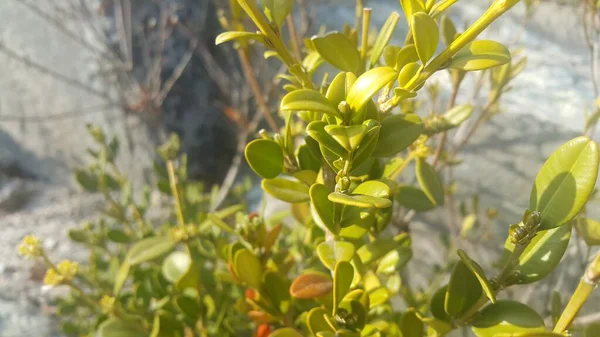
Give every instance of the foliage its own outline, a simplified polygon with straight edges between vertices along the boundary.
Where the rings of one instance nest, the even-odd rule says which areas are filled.
[[[292,0],[231,1],[230,17],[222,17],[223,25],[232,29],[217,38],[218,43],[234,41],[243,58],[253,43],[266,47],[265,57],[277,57],[288,71],[278,75],[287,94],[280,99],[279,112],[286,125],[280,130],[263,131],[245,147],[245,156],[251,168],[262,178],[263,191],[289,205],[296,225],[283,227],[279,218],[256,213],[243,214],[244,206],[234,205],[213,212],[216,205],[197,183],[186,180],[185,156],[180,157],[177,137],[159,149],[167,168],[156,167],[159,189],[173,197],[173,217],[156,230],[146,218],[150,205],[148,192],[140,203],[135,203],[129,184],[114,165],[119,143],[113,139],[110,143],[99,129],[89,128],[101,148],[90,153],[97,159],[91,167],[76,172],[76,180],[89,192],[103,192],[107,201],[106,219],[71,232],[71,237],[91,250],[90,263],[73,269],[73,264],[54,266],[35,238],[26,238],[21,253],[46,260],[57,284],[70,286],[73,290],[59,305],[64,330],[71,334],[107,337],[164,336],[357,336],[435,337],[468,327],[479,337],[520,337],[564,336],[600,277],[600,257],[591,263],[566,308],[557,311],[554,329],[549,329],[536,311],[520,302],[497,299],[499,293],[510,286],[538,282],[557,267],[569,243],[573,226],[592,244],[600,242],[595,222],[585,216],[585,204],[593,196],[599,165],[598,143],[585,136],[577,137],[558,148],[540,169],[519,223],[510,225],[498,273],[492,276],[467,252],[448,245],[449,264],[439,274],[450,273],[447,284],[432,280],[428,290],[415,290],[400,276],[412,256],[410,222],[416,212],[427,212],[439,207],[452,207],[453,187],[444,179],[443,170],[460,164],[458,153],[478,126],[500,112],[500,100],[524,66],[524,59],[514,60],[506,47],[498,42],[475,39],[481,32],[519,0],[496,0],[476,22],[460,34],[445,12],[457,0],[400,0],[409,28],[403,47],[389,44],[399,21],[399,13],[392,13],[371,45],[369,40],[370,10],[359,5],[358,26],[303,39],[305,49],[290,51],[282,37],[283,23],[293,27]],[[473,71],[484,71],[489,87],[487,103],[473,122],[473,106],[455,104],[462,81]],[[438,72],[448,72],[452,94],[447,110],[435,105],[428,115],[421,115],[424,87],[435,104],[439,88],[427,82]],[[480,218],[476,199],[470,212],[465,211],[462,229],[451,234],[469,237]],[[473,126],[453,149],[447,149],[447,133],[470,122]],[[336,73],[326,73],[321,81],[313,81],[320,66]],[[244,13],[260,30],[244,29]],[[406,306],[401,309],[391,301],[401,296]],[[487,218],[494,219],[496,211],[488,209]],[[300,46],[293,35],[290,43]]]

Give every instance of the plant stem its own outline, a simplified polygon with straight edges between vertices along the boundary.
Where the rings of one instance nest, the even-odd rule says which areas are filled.
[[[301,60],[302,58],[300,46],[300,43],[299,43],[294,20],[293,15],[289,14],[286,19],[290,41],[291,44],[294,52],[294,57],[295,55],[296,59]]]
[[[529,243],[529,242],[523,244],[516,244],[513,251],[501,272],[496,278],[497,282],[497,289],[496,290],[504,288],[506,285],[504,284],[511,273],[518,264],[519,263],[519,259],[527,247]]]
[[[180,193],[178,186],[177,176],[176,175],[174,162],[170,159],[167,163],[167,167],[169,179],[171,190],[175,200],[176,213],[178,220],[179,224],[181,227],[185,226],[185,220],[183,206]]]
[[[553,331],[553,332],[558,333],[563,333],[571,324],[577,315],[583,305],[587,300],[590,294],[597,284],[589,282],[585,277],[580,280],[579,284],[570,300],[565,309],[561,315]]]
[[[356,31],[358,31],[361,21],[361,15],[363,14],[363,10],[365,5],[365,0],[356,0],[355,15],[355,27]],[[364,23],[364,16],[363,18],[363,25]],[[364,30],[364,25],[363,28]]]
[[[436,168],[439,162],[440,157],[444,150],[447,139],[447,131],[443,131],[441,135],[440,134],[440,139],[433,158],[432,167]],[[455,105],[458,93],[459,88],[462,81],[459,81],[453,85],[452,93],[450,99],[448,103],[447,110],[452,109]]]
[[[413,159],[415,159],[415,155],[411,153],[410,152],[406,158],[405,157],[403,163],[390,175],[390,179],[395,180],[398,178],[398,177],[404,170]]]
[[[370,24],[372,9],[368,8],[364,8],[362,12],[363,13],[362,20],[362,25],[361,48],[360,50],[361,54],[361,58],[363,65],[366,64],[366,59],[368,47],[368,41]]]

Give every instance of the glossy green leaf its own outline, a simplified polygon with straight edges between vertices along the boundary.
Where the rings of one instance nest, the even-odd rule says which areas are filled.
[[[286,19],[287,16],[291,13],[293,8],[294,2],[293,0],[260,0],[265,14],[270,21],[274,23],[278,26],[281,26]]]
[[[451,322],[452,318],[446,313],[445,308],[445,300],[448,286],[446,285],[437,290],[432,296],[429,304],[430,308],[431,315],[439,320],[447,322]]]
[[[261,177],[267,179],[271,179],[276,177],[283,172],[284,162],[284,157],[282,147],[276,142],[269,139],[258,139],[250,142],[245,149],[245,156],[248,163],[253,170]]]
[[[410,23],[412,22],[412,18],[415,13],[421,12],[425,12],[425,8],[424,3],[422,0],[400,0],[400,3],[404,11],[407,22]]]
[[[399,326],[402,333],[402,337],[422,337],[424,333],[424,325],[420,318],[418,317],[416,312],[412,308],[408,310],[401,316]]]
[[[306,299],[312,299],[324,296],[332,292],[333,286],[333,282],[330,276],[324,273],[312,271],[308,271],[298,276],[292,283],[289,290],[290,294],[295,298]]]
[[[347,261],[343,260],[337,262],[335,266],[334,273],[333,300],[333,314],[335,314],[337,310],[339,304],[344,297],[348,292],[352,283],[354,275],[354,267]]]
[[[357,250],[357,254],[364,265],[368,265],[383,257],[391,251],[410,244],[410,240],[408,236],[404,233],[397,236],[393,238],[380,238],[370,243],[366,244],[362,246]]]
[[[335,67],[341,70],[357,74],[360,70],[361,64],[360,54],[354,44],[343,34],[337,32],[333,32],[323,36],[316,36],[311,39],[317,52],[320,54],[323,59]]]
[[[392,12],[382,27],[376,40],[371,51],[371,58],[370,62],[372,68],[379,60],[385,48],[389,42],[395,30],[400,18],[399,14],[395,12]]]
[[[264,191],[278,199],[290,203],[300,203],[310,201],[309,188],[306,184],[299,182],[281,178],[276,178],[274,179],[266,179],[262,181],[261,185]]]
[[[366,195],[350,195],[338,192],[334,192],[328,195],[328,199],[335,203],[363,208],[389,208],[392,204],[391,200],[384,198],[377,197]]]
[[[301,182],[309,186],[312,186],[316,181],[318,177],[318,173],[316,171],[308,170],[302,170],[304,171],[299,171],[292,174],[293,176]]]
[[[411,21],[411,29],[413,36],[414,42],[419,58],[424,66],[431,58],[432,58],[436,51],[439,40],[439,32],[438,27],[434,19],[426,13],[421,12],[413,14]]]
[[[585,204],[594,187],[598,173],[599,157],[597,143],[587,137],[578,137],[559,147],[546,161],[538,174],[531,192],[529,209],[538,211],[541,215],[541,229],[548,229],[563,225],[577,214]]]
[[[402,247],[392,251],[387,254],[379,261],[377,269],[377,273],[382,274],[395,274],[400,270],[409,262],[412,257],[412,250],[409,248]]]
[[[481,40],[477,40],[468,44],[453,57],[449,68],[459,69],[465,71],[472,71],[483,70],[509,63],[511,60],[511,54],[505,46],[495,41]]]
[[[333,270],[338,262],[343,261],[351,261],[355,253],[355,249],[354,245],[350,242],[344,241],[328,241],[318,244],[316,251],[318,256],[321,261],[328,269]]]
[[[135,265],[158,258],[172,251],[176,244],[176,242],[172,240],[170,236],[165,237],[152,237],[144,239],[132,246],[127,255],[127,260],[130,265]]]
[[[232,41],[244,41],[253,40],[265,44],[265,36],[259,33],[255,33],[240,31],[228,31],[230,32],[225,32],[218,35],[215,41],[216,45]]]
[[[140,322],[133,320],[126,320],[119,318],[115,317],[111,317],[104,321],[98,328],[97,333],[99,337],[147,337],[149,334],[149,332],[144,330]]]
[[[263,276],[263,282],[262,291],[270,301],[277,309],[280,312],[285,314],[288,310],[290,305],[290,293],[289,289],[291,289],[290,285],[287,279],[282,276],[278,273],[273,271],[266,271]]]
[[[441,17],[440,23],[440,27],[442,40],[446,46],[448,46],[455,40],[457,33],[456,27],[452,21],[449,16],[445,15]]]
[[[442,0],[433,5],[433,6],[430,11],[431,16],[435,18],[446,10],[452,5],[458,1],[459,0]]]
[[[301,333],[294,329],[289,327],[285,327],[276,330],[269,334],[269,337],[304,337]]]
[[[307,111],[323,113],[335,117],[341,117],[340,113],[337,107],[330,102],[324,95],[317,91],[306,89],[299,89],[286,94],[281,101],[280,106],[280,111]]]
[[[401,47],[396,46],[392,45],[387,45],[384,49],[382,55],[384,60],[384,64],[387,66],[395,68],[397,71],[400,68],[396,68],[396,62],[398,55],[401,50]]]
[[[373,290],[368,293],[370,306],[373,308],[383,304],[387,302],[390,298],[390,293],[388,289],[383,286]]]
[[[427,196],[423,191],[415,187],[411,186],[404,185],[398,187],[397,192],[395,196],[396,200],[403,206],[414,210],[418,212],[425,212],[434,209],[436,206]]]
[[[425,159],[419,158],[416,164],[416,176],[420,186],[427,197],[431,202],[437,206],[440,206],[444,204],[444,188],[436,171]]]
[[[541,331],[539,332],[525,332],[503,333],[499,333],[494,335],[494,337],[565,337],[565,335],[546,331]],[[584,335],[584,337],[595,337],[595,335]],[[594,330],[595,334],[596,330]]]
[[[175,284],[187,273],[189,269],[192,264],[192,260],[190,256],[186,253],[179,251],[171,253],[163,262],[162,267],[162,275],[170,282]]]
[[[366,126],[362,125],[343,126],[341,125],[328,125],[324,127],[326,132],[349,152],[354,151],[358,147],[366,133]]]
[[[340,223],[341,229],[338,236],[352,240],[357,240],[363,237],[374,224],[376,220],[372,212],[368,209],[350,206],[344,206],[342,212]]]
[[[538,232],[524,251],[519,259],[519,263],[515,271],[519,273],[519,278],[515,283],[524,284],[535,282],[544,278],[558,265],[568,246],[571,235],[572,225],[568,224],[560,227]],[[503,256],[505,261],[514,249],[515,245],[508,238],[505,243]]]
[[[600,222],[587,218],[579,218],[575,220],[575,226],[578,232],[585,241],[587,245],[592,246],[600,245]]]
[[[235,272],[240,280],[245,283],[249,286],[257,289],[260,287],[263,275],[263,270],[260,262],[257,256],[247,249],[243,248],[235,252],[233,259],[233,267]]]
[[[381,122],[381,128],[379,132],[379,138],[377,147],[373,153],[374,156],[381,157],[391,157],[406,149],[410,145],[420,136],[423,130],[424,126],[420,118],[416,114],[404,115],[393,115],[386,118]]]
[[[331,326],[325,318],[328,314],[326,310],[320,307],[316,307],[309,311],[306,319],[306,323],[312,335],[316,335],[318,331],[319,332],[325,331],[330,332],[335,332],[334,328]]]
[[[396,58],[396,69],[401,69],[406,65],[410,63],[417,62],[419,59],[416,49],[414,44],[408,44],[403,47],[398,54]]]
[[[456,328],[449,323],[432,317],[421,317],[422,322],[428,327],[427,331],[428,335],[426,336],[436,337],[440,337],[445,336]]]
[[[375,180],[371,180],[362,183],[355,188],[352,193],[355,194],[368,195],[376,197],[386,198],[390,198],[390,187],[382,181]]]
[[[335,204],[328,199],[329,190],[324,184],[315,184],[309,189],[311,214],[315,223],[325,231],[328,230],[334,234],[338,234],[338,227],[334,220],[334,214]]]
[[[321,163],[319,157],[314,156],[312,152],[309,148],[307,144],[304,144],[299,146],[295,153],[299,166],[300,170],[304,171],[308,170],[312,171],[317,172],[321,169]]]
[[[184,296],[178,296],[175,301],[177,308],[182,312],[189,318],[193,319],[197,319],[201,314],[202,309],[199,303],[194,299],[190,297]]]
[[[496,302],[495,292],[493,288],[480,265],[470,258],[464,251],[459,249],[457,252],[461,260],[470,270],[477,278],[484,292],[493,304]]]
[[[385,86],[396,79],[398,73],[394,68],[388,67],[378,67],[370,70],[358,77],[349,90],[347,96],[347,102],[354,111],[357,111],[364,107],[371,98]]]
[[[453,317],[459,317],[473,306],[478,301],[482,294],[483,290],[478,279],[475,275],[462,261],[458,261],[453,270],[450,278],[446,294],[444,307],[446,312]]]
[[[398,85],[403,88],[407,86],[418,74],[421,68],[421,67],[418,63],[414,62],[405,65],[401,70],[398,76]]]
[[[334,138],[325,131],[325,126],[327,126],[327,123],[322,121],[315,121],[310,123],[307,127],[307,131],[308,135],[314,139],[322,146],[332,151],[336,155],[340,157],[345,157],[347,154],[347,152],[342,145],[337,142]]]
[[[544,320],[532,309],[524,304],[514,301],[502,300],[487,306],[482,309],[472,322],[472,329],[477,337],[493,337],[501,333],[524,333],[545,332]]]

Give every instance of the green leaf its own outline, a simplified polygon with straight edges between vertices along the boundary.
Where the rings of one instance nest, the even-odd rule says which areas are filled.
[[[332,81],[328,88],[326,95],[327,98],[333,105],[338,106],[341,102],[346,100],[346,95],[348,91],[351,86],[356,80],[356,75],[350,72],[340,72]]]
[[[390,157],[395,155],[406,149],[410,145],[420,136],[424,128],[424,126],[420,118],[416,114],[404,115],[392,115],[382,120],[379,132],[379,138],[377,146],[373,153],[373,156],[380,157]]]
[[[395,68],[397,71],[400,68],[396,68],[396,63],[398,55],[401,50],[401,48],[397,46],[391,45],[387,45],[384,49],[382,55],[384,60],[384,64],[387,66]]]
[[[347,101],[353,111],[357,111],[364,107],[371,98],[385,86],[396,79],[398,73],[394,68],[388,67],[378,67],[370,70],[358,77],[349,90],[347,96]]]
[[[338,192],[334,192],[328,195],[328,199],[335,203],[363,208],[389,208],[392,204],[391,200],[385,198],[375,197],[367,195],[350,195]]]
[[[252,253],[248,249],[242,248],[235,252],[233,260],[233,267],[236,274],[240,280],[244,282],[249,286],[257,289],[261,286],[262,276],[263,272],[261,264],[257,256]]]
[[[377,273],[382,274],[395,274],[400,270],[409,262],[412,257],[412,251],[410,248],[403,247],[392,251],[382,257],[378,264],[377,269]]]
[[[543,319],[531,308],[519,302],[502,300],[484,307],[476,317],[472,323],[472,329],[477,337],[493,337],[502,333],[506,334],[511,333],[524,333],[545,332],[545,327]]]
[[[284,327],[286,328],[281,328],[276,330],[269,334],[269,337],[304,337],[304,336],[294,329],[289,327]]]
[[[325,126],[327,126],[327,123],[323,121],[315,121],[307,124],[307,131],[308,135],[314,139],[323,147],[330,150],[336,155],[340,157],[346,157],[347,153],[343,146],[338,143],[331,135],[325,131]]]
[[[472,271],[462,261],[458,261],[453,270],[450,278],[446,294],[444,307],[446,312],[447,313],[454,318],[459,317],[473,306],[480,298],[483,292],[482,288],[478,279]]]
[[[258,139],[250,142],[245,149],[245,156],[248,163],[253,170],[260,176],[266,179],[271,179],[276,177],[283,172],[284,162],[284,157],[282,147],[276,142],[269,139]]]
[[[455,40],[457,33],[456,27],[455,26],[449,16],[445,15],[441,18],[440,22],[441,26],[441,36],[443,41],[446,46],[448,46]]]
[[[133,241],[132,237],[127,234],[122,230],[118,229],[109,229],[107,233],[107,239],[114,242],[121,243],[128,243]]]
[[[361,65],[360,55],[354,44],[343,34],[337,32],[333,32],[322,36],[316,36],[311,39],[317,52],[320,54],[323,59],[335,67],[341,70],[357,74],[359,72]]]
[[[428,326],[428,336],[437,337],[445,336],[456,328],[447,322],[435,318],[429,317],[420,317],[423,323]]]
[[[354,269],[352,265],[347,261],[342,260],[337,262],[335,266],[334,272],[333,299],[333,316],[336,313],[338,306],[341,301],[348,292],[352,283],[354,275]]]
[[[75,179],[84,190],[88,192],[97,192],[99,187],[98,180],[96,176],[91,174],[84,170],[76,169],[74,171]]]
[[[420,71],[421,67],[418,63],[414,62],[411,62],[402,67],[398,77],[398,85],[403,88],[407,86],[407,84],[411,82],[411,80],[416,77],[419,71]]]
[[[373,290],[368,293],[370,306],[372,308],[376,307],[385,303],[390,299],[390,293],[388,289],[384,286],[378,288]]]
[[[568,246],[571,235],[572,225],[568,224],[563,226],[539,232],[532,240],[520,257],[518,265],[515,270],[519,275],[519,279],[515,283],[522,284],[526,284],[535,282],[544,278],[558,265]],[[505,243],[503,256],[505,261],[515,248],[509,237]]]
[[[425,12],[425,8],[424,4],[422,0],[400,0],[400,3],[402,7],[406,17],[408,23],[412,23],[412,18],[415,13],[421,12]]]
[[[285,314],[288,310],[290,305],[290,291],[291,289],[287,279],[284,279],[279,273],[272,271],[266,271],[263,276],[263,286],[262,288],[263,292],[270,301],[277,309],[280,312]]]
[[[178,296],[175,301],[177,308],[189,318],[196,320],[201,314],[202,309],[197,301],[193,298],[186,296]]]
[[[358,147],[362,140],[365,135],[367,129],[365,125],[354,125],[350,126],[334,125],[328,125],[324,127],[326,132],[349,152],[354,151]]]
[[[338,233],[337,225],[334,220],[334,212],[335,206],[333,202],[329,201],[328,197],[329,193],[329,189],[323,184],[313,184],[309,190],[311,215],[312,215],[313,219],[318,226],[325,231],[328,230],[334,234]]]
[[[414,44],[408,44],[401,49],[396,58],[396,69],[401,69],[406,65],[410,63],[417,62],[419,59],[416,49]]]
[[[600,222],[591,219],[585,218],[578,218],[575,222],[575,227],[586,243],[587,245],[591,246],[600,245]]]
[[[418,212],[425,212],[433,209],[437,206],[433,203],[432,203],[425,193],[421,190],[415,187],[411,186],[404,185],[398,187],[397,192],[395,196],[396,200],[403,206]]]
[[[399,326],[402,333],[402,337],[422,337],[424,333],[424,327],[423,323],[414,310],[414,309],[410,308],[401,316]]]
[[[306,323],[312,335],[316,335],[318,331],[319,332],[325,331],[330,332],[335,332],[334,328],[330,326],[328,322],[324,317],[328,315],[326,310],[320,307],[315,307],[309,311],[306,319]]]
[[[127,260],[132,266],[158,258],[172,251],[176,244],[176,242],[172,240],[170,236],[165,237],[152,237],[144,239],[132,246],[127,255]]]
[[[380,238],[370,243],[364,245],[357,250],[357,254],[361,261],[364,265],[368,265],[374,262],[387,254],[391,251],[401,247],[406,246],[410,244],[410,238],[404,233],[392,238]]]
[[[457,252],[461,260],[471,271],[477,278],[484,292],[493,304],[496,302],[495,292],[492,286],[488,280],[483,270],[480,265],[470,258],[464,251],[459,249]]]
[[[468,44],[453,57],[449,67],[466,71],[472,71],[483,70],[495,67],[509,63],[511,60],[511,54],[505,46],[495,41],[481,40],[477,40]]]
[[[337,107],[330,102],[324,95],[317,91],[308,89],[299,89],[286,94],[281,101],[280,106],[280,111],[308,111],[322,113],[329,115],[329,116],[341,118],[342,117]]]
[[[541,332],[527,332],[503,333],[495,334],[494,337],[565,337],[565,335],[551,332],[539,331]],[[595,337],[595,335],[584,335],[584,337]],[[594,330],[594,334],[595,332],[597,330]]]
[[[431,202],[437,206],[444,205],[444,188],[435,169],[423,158],[418,158],[416,165],[416,176],[420,186],[427,197]]]
[[[304,171],[308,170],[312,171],[317,172],[321,169],[321,163],[319,158],[314,156],[307,145],[303,144],[304,145],[300,145],[296,151],[296,157],[301,170]]]
[[[308,271],[298,276],[291,284],[289,291],[292,297],[302,299],[312,299],[322,297],[328,295],[333,290],[333,282],[330,276],[324,273],[312,271]]]
[[[316,251],[318,256],[321,261],[328,269],[333,270],[338,262],[343,261],[351,261],[355,253],[355,249],[354,245],[350,242],[344,241],[328,241],[318,244]]]
[[[438,15],[442,13],[446,10],[452,5],[458,1],[459,0],[442,0],[437,3],[431,8],[430,13],[433,18],[437,17]]]
[[[342,210],[340,225],[341,229],[339,233],[340,237],[352,240],[357,240],[363,237],[374,224],[375,224],[376,220],[372,212],[367,209],[350,206],[345,206]]]
[[[371,58],[370,63],[371,67],[375,65],[379,60],[385,48],[389,42],[395,30],[400,18],[399,14],[395,12],[392,12],[382,27],[376,40],[371,51]],[[392,67],[395,65],[391,65]]]
[[[126,281],[129,274],[130,266],[129,262],[126,260],[121,263],[121,264],[119,268],[115,277],[113,289],[113,292],[114,296],[118,296],[118,295],[121,291]]]
[[[115,317],[111,317],[104,321],[98,328],[98,337],[147,337],[149,334],[149,332],[144,330],[141,326],[140,322],[135,320],[126,320]]]
[[[583,136],[574,139],[559,147],[546,161],[538,174],[531,192],[529,209],[539,211],[542,219],[540,229],[548,229],[563,225],[576,215],[586,203],[594,187],[598,173],[599,157],[597,143],[589,138]]]
[[[274,23],[279,27],[282,25],[288,15],[292,12],[294,1],[292,0],[260,0],[265,14],[270,21]]]
[[[375,197],[386,198],[390,198],[390,187],[383,182],[376,180],[371,180],[362,183],[355,188],[352,193],[354,194],[367,195]]]
[[[263,44],[265,43],[265,36],[259,33],[254,33],[242,31],[228,31],[230,32],[225,32],[218,35],[215,41],[216,46],[221,44],[232,41],[240,41],[245,42],[243,41],[253,40],[259,42]]]
[[[282,178],[276,178],[274,179],[266,179],[262,181],[261,185],[264,191],[278,199],[290,203],[300,203],[310,201],[309,191],[309,187],[303,183]]]
[[[430,311],[433,317],[442,321],[447,322],[451,322],[452,318],[446,313],[445,308],[445,300],[448,286],[444,284],[444,286],[440,288],[435,292],[431,298],[429,305],[430,307]]]
[[[75,242],[86,244],[88,244],[92,243],[93,238],[90,234],[89,230],[83,229],[79,229],[73,228],[68,231],[68,235],[70,239],[71,240]]]
[[[420,12],[413,15],[411,21],[411,28],[417,53],[423,65],[425,65],[432,57],[435,53],[439,40],[439,32],[438,27],[434,19],[426,13]]]
[[[190,256],[186,253],[179,251],[171,253],[163,262],[162,267],[162,274],[165,278],[165,279],[174,284],[178,283],[183,276],[187,273],[190,268],[192,264],[192,260]]]
[[[456,106],[445,113],[443,117],[452,127],[456,127],[460,125],[465,121],[472,115],[473,109],[472,105],[468,104]]]

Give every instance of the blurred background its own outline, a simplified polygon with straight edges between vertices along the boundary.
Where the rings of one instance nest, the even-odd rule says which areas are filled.
[[[138,188],[152,183],[152,166],[158,157],[155,149],[173,131],[181,137],[183,151],[189,155],[188,170],[192,178],[203,182],[206,189],[249,179],[257,181],[243,160],[243,147],[265,123],[257,112],[265,106],[275,113],[281,85],[271,79],[281,64],[275,60],[263,60],[261,51],[253,55],[252,67],[266,97],[256,100],[249,88],[235,50],[230,45],[216,47],[213,40],[222,31],[218,14],[227,7],[227,1],[206,0],[0,0],[0,337],[56,336],[51,297],[56,294],[42,287],[40,280],[44,271],[39,265],[22,261],[16,254],[16,247],[26,233],[34,233],[45,241],[46,249],[55,257],[83,258],[67,236],[67,230],[100,213],[101,196],[81,192],[73,178],[73,169],[85,165],[89,157],[86,150],[93,142],[85,125],[95,124],[120,140],[119,164]],[[546,1],[521,3],[491,26],[483,36],[503,43],[520,56],[527,56],[527,64],[488,123],[483,125],[464,148],[463,163],[454,170],[461,197],[477,196],[480,207],[498,210],[499,215],[493,222],[502,241],[509,223],[516,222],[528,200],[533,177],[549,153],[560,144],[581,133],[598,97],[600,46],[598,17],[589,19],[583,1]],[[354,0],[299,0],[295,13],[299,34],[316,34],[324,25],[329,30],[341,30],[345,22],[354,22]],[[420,225],[414,226],[416,255],[411,264],[413,268],[439,260],[430,231],[444,231],[443,212],[417,217]],[[551,290],[572,292],[581,269],[579,263],[567,263],[534,290],[532,286],[521,298],[541,308]],[[459,1],[449,12],[455,23],[470,24],[487,8],[488,0]],[[391,11],[401,11],[397,0],[367,0],[366,5],[374,8],[372,26],[380,27]],[[457,102],[477,104],[477,76],[461,89]],[[438,74],[434,82],[439,86],[439,99],[446,102],[450,93],[447,74]],[[479,243],[471,243],[490,264],[499,252]],[[247,198],[255,208],[262,198],[260,189],[252,188]],[[398,45],[407,28],[402,20],[393,42]],[[576,246],[572,246],[564,259],[580,260]],[[459,131],[453,140],[459,142],[462,136]]]

